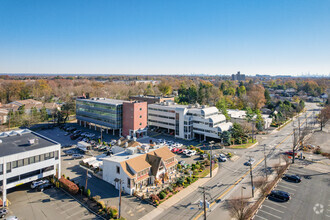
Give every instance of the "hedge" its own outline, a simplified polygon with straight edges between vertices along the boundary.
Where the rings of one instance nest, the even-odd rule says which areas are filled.
[[[69,180],[64,178],[65,177],[63,177],[59,179],[59,183],[60,182],[62,187],[70,193],[73,194],[77,194],[79,190],[78,186],[76,184]]]

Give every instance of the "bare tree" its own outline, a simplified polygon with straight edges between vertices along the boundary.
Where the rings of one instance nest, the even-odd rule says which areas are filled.
[[[328,105],[324,107],[321,111],[318,117],[320,124],[321,130],[321,132],[323,128],[328,121],[329,121],[330,117],[330,105]]]
[[[247,211],[249,207],[248,204],[248,200],[245,198],[232,198],[234,199],[227,200],[227,206],[230,213],[232,217],[239,220],[243,220],[247,219]]]
[[[267,181],[265,177],[260,177],[255,180],[253,185],[257,188],[263,188],[267,183]]]

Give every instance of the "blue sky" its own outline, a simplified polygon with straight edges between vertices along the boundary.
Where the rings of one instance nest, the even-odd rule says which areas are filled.
[[[240,71],[247,74],[289,74],[293,75],[305,73],[318,74],[330,74],[330,0],[198,0],[62,0],[0,0],[0,73],[84,73],[117,74],[230,74]]]

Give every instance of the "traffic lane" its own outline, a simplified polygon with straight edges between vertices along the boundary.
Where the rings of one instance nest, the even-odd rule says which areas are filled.
[[[256,215],[256,219],[275,219],[273,218],[282,219],[321,219],[330,218],[330,199],[329,201],[330,195],[329,189],[324,191],[321,189],[328,189],[329,173],[322,173],[311,170],[304,169],[302,166],[292,165],[287,173],[302,176],[302,183],[297,183],[281,180],[275,188],[275,190],[282,190],[290,193],[291,199],[287,202],[280,202],[270,199],[272,198],[267,198]]]

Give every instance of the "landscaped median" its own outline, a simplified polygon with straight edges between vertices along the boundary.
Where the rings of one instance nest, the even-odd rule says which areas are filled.
[[[203,185],[210,180],[209,175],[210,170],[209,165],[205,171],[200,173],[200,177],[196,178],[195,177],[195,181],[188,184],[189,179],[188,181],[187,176],[184,181],[180,180],[179,185],[176,185],[176,189],[177,191],[173,193],[173,192],[166,194],[166,199],[161,200],[159,197],[160,201],[159,203],[158,201],[157,209],[155,209],[140,219],[142,220],[157,219],[157,216],[161,214],[161,213],[186,197],[191,193],[195,191],[198,187]],[[216,163],[215,165],[214,163],[212,171],[214,172],[213,178],[218,171],[218,167]]]

